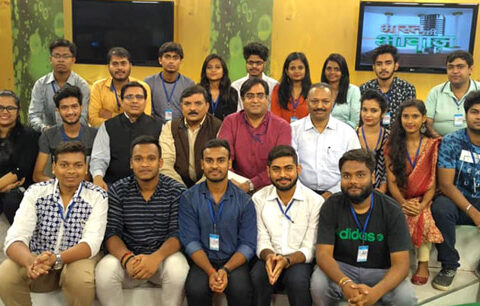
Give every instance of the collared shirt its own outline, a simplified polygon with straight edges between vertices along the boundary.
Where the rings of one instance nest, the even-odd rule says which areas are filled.
[[[290,145],[291,141],[291,130],[289,124],[284,120],[268,111],[263,120],[258,127],[254,128],[248,123],[244,110],[230,115],[225,118],[218,134],[218,138],[228,140],[231,150],[231,158],[233,162],[233,170],[240,175],[250,179],[256,190],[271,183],[266,170],[268,155],[271,149],[278,145]]]
[[[399,78],[394,76],[390,88],[387,93],[384,93],[387,103],[387,112],[391,113],[390,114],[391,120],[390,126],[395,120],[398,112],[402,103],[408,99],[412,99],[416,97],[416,91],[414,86],[406,81]],[[382,93],[377,79],[373,79],[365,83],[360,86],[360,90],[362,94],[368,89],[374,89]]]
[[[257,256],[260,257],[262,250],[269,249],[278,254],[287,255],[298,251],[302,252],[305,256],[307,264],[313,260],[317,235],[318,219],[321,206],[325,199],[299,182],[297,181],[296,188],[291,201],[293,203],[287,213],[292,221],[288,220],[280,209],[278,203],[281,203],[284,212],[288,206],[283,205],[274,185],[270,185],[265,187],[253,195],[252,199],[255,205],[257,216],[257,227],[258,231],[257,244]]]
[[[109,199],[108,220],[105,236],[105,242],[113,236],[117,236],[124,242],[128,249],[132,251],[136,254],[150,254],[158,250],[167,239],[171,237],[178,237],[178,208],[180,195],[185,191],[185,187],[171,178],[163,175],[159,175],[159,181],[154,192],[148,201],[145,200],[140,191],[136,178],[132,175],[115,182],[108,190]]]
[[[465,133],[466,129],[462,129],[446,135],[442,140],[440,146],[437,166],[440,168],[455,169],[454,184],[462,193],[465,197],[474,198],[480,198],[480,147],[472,144],[471,148],[473,153],[470,152],[469,141]],[[473,162],[472,158],[472,153],[475,158],[475,165]]]
[[[57,124],[62,124],[62,120],[60,116],[56,111],[56,106],[53,97],[54,95],[60,88],[54,77],[53,72],[51,72],[36,81],[33,88],[32,93],[31,100],[28,111],[28,120],[32,128],[40,132],[45,126],[53,126]],[[82,107],[81,122],[86,125],[88,125],[88,105],[90,90],[88,83],[72,70],[65,84],[79,87],[83,96],[82,101]]]
[[[148,77],[144,80],[150,87],[152,94],[152,116],[160,120],[164,124],[166,123],[165,112],[169,109],[172,113],[172,119],[180,118],[183,116],[180,105],[180,96],[185,89],[196,84],[191,79],[181,74],[179,74],[176,82],[171,82],[164,81],[163,84],[160,76],[161,72]],[[171,96],[171,101],[168,100],[167,94]],[[165,86],[165,91],[163,86]]]
[[[29,247],[31,252],[38,254],[47,251],[58,253],[66,250],[82,242],[89,245],[91,252],[90,258],[94,256],[99,252],[105,231],[108,205],[107,193],[100,188],[87,181],[81,183],[71,200],[65,208],[61,197],[57,178],[48,181],[35,184],[29,187],[25,193],[12,225],[8,230],[4,248],[5,254],[10,245],[17,241],[22,242]]]
[[[455,96],[451,90],[450,86],[450,82],[443,83],[436,86],[430,91],[425,101],[425,105],[427,109],[427,118],[433,119],[433,127],[439,134],[443,136],[449,133],[451,133],[460,129],[466,128],[465,113],[463,104],[468,93],[475,91],[480,89],[480,82],[470,80],[470,86],[464,96],[459,101]],[[455,126],[454,121],[454,115],[458,115],[458,114],[463,116],[463,124],[460,126]]]
[[[189,175],[191,179],[195,181],[196,179],[195,157],[194,146],[195,148],[195,143],[198,133],[200,130],[205,120],[206,116],[205,115],[199,126],[198,125],[195,129],[191,129],[188,124],[186,119],[184,117],[184,123],[187,128],[189,148]]]
[[[198,250],[204,250],[209,260],[224,261],[228,259],[236,252],[240,253],[249,261],[255,253],[257,238],[257,231],[255,207],[252,201],[248,195],[232,183],[228,182],[227,189],[220,202],[216,205],[205,181],[192,187],[183,193],[180,199],[179,217],[180,233],[180,239],[185,249],[186,253],[190,256]],[[210,213],[209,200],[213,207],[215,216],[217,233],[219,236],[219,251],[211,250],[209,246],[209,235],[213,233],[213,222]],[[218,214],[220,203],[224,203],[220,217]]]
[[[113,117],[123,113],[123,108],[121,105],[120,91],[116,92],[112,86],[112,77],[108,77],[97,81],[92,85],[88,110],[88,116],[90,125],[98,128],[106,119],[99,116],[100,109],[103,109],[111,112]],[[151,115],[151,94],[150,87],[144,82],[129,76],[129,82],[138,82],[145,87],[147,94],[146,102],[144,111],[147,115]]]
[[[358,86],[350,84],[348,89],[346,98],[346,102],[342,104],[335,103],[333,109],[331,113],[332,116],[348,124],[353,128],[356,128],[358,125],[360,117],[360,112],[361,104],[360,100],[361,96],[360,90]]]
[[[292,145],[297,152],[302,169],[300,176],[301,182],[311,189],[321,191],[329,191],[333,193],[340,191],[340,172],[338,163],[343,154],[349,150],[361,148],[356,132],[348,125],[331,116],[324,130],[320,134],[314,126],[309,115],[302,119],[291,124],[292,130]]]
[[[237,90],[238,94],[238,111],[243,110],[243,102],[241,97],[240,90],[242,85],[246,80],[250,78],[248,74],[246,74],[248,75],[232,82],[231,86]],[[272,78],[267,76],[262,71],[262,75],[261,79],[267,82],[269,89],[268,106],[269,111],[270,109],[271,101],[271,97],[273,90],[279,83],[278,81]]]

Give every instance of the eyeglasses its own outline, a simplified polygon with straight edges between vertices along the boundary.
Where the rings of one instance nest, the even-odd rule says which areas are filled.
[[[65,54],[53,54],[50,56],[56,59],[68,59],[73,58],[73,55]]]
[[[9,106],[4,106],[0,105],[0,112],[3,112],[5,110],[9,113],[10,113],[19,109],[19,107]]]
[[[145,99],[144,95],[138,94],[136,95],[130,94],[125,96],[124,95],[124,99],[130,101],[135,100],[133,99],[141,100]]]
[[[266,94],[264,93],[247,93],[246,95],[245,93],[245,98],[250,99],[254,99],[256,96],[258,99],[262,99],[266,97]]]
[[[247,63],[247,65],[252,66],[260,66],[264,64],[264,61],[255,61],[249,60],[245,63]]]

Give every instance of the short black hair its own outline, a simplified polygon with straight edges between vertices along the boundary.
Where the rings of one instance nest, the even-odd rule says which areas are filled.
[[[474,62],[474,60],[472,54],[466,51],[462,50],[456,50],[458,51],[454,51],[448,54],[446,60],[446,64],[453,62],[455,59],[459,58],[465,60],[469,67],[473,66]]]
[[[355,161],[360,162],[365,164],[372,174],[373,172],[374,174],[376,163],[375,158],[373,154],[363,149],[353,149],[343,154],[339,161],[339,169],[341,172],[343,164],[347,161]]]
[[[0,91],[0,97],[9,97],[13,99],[14,101],[14,102],[19,109],[20,111],[20,100],[18,96],[13,91],[6,89],[4,89]]]
[[[164,42],[166,43],[162,44],[160,48],[159,47],[158,56],[159,58],[163,56],[163,54],[169,52],[173,52],[177,53],[180,57],[182,60],[184,57],[183,49],[182,47],[179,43],[171,42]]]
[[[77,98],[79,104],[82,105],[82,99],[83,97],[80,88],[76,86],[68,84],[65,84],[62,88],[55,93],[53,97],[56,107],[59,108],[60,102],[61,100],[69,97],[73,97]]]
[[[76,45],[68,40],[61,38],[56,40],[54,40],[49,46],[49,50],[51,55],[53,51],[53,50],[58,47],[68,47],[73,57],[76,57],[77,52],[77,48]]]
[[[159,155],[160,158],[162,155],[161,147],[160,147],[158,139],[150,135],[141,135],[132,140],[131,144],[130,145],[130,157],[132,156],[134,147],[137,145],[144,144],[153,144],[157,147]]]
[[[180,100],[181,104],[183,101],[183,99],[191,96],[195,94],[202,94],[204,98],[206,103],[208,103],[209,100],[207,91],[206,90],[204,87],[198,84],[185,88],[181,95]]]
[[[382,114],[386,112],[387,108],[387,103],[384,95],[377,90],[373,89],[367,89],[362,95],[360,100],[362,105],[365,100],[376,100],[378,103]]]
[[[122,47],[113,47],[108,51],[107,56],[107,63],[110,63],[112,57],[115,56],[122,58],[127,58],[130,63],[131,61],[131,56],[130,52],[126,49]]]
[[[269,152],[267,161],[267,165],[270,166],[275,159],[282,157],[292,157],[293,161],[294,161],[295,165],[298,165],[298,158],[297,154],[295,150],[292,146],[286,145],[280,145],[276,146]]]
[[[241,97],[244,98],[245,94],[254,86],[258,84],[261,84],[264,88],[266,97],[267,96],[269,95],[269,90],[268,83],[264,80],[257,77],[253,77],[248,79],[241,85],[240,92]]]
[[[201,151],[201,159],[205,158],[204,157],[204,152],[206,149],[213,148],[217,148],[221,147],[225,148],[228,152],[228,157],[230,160],[230,148],[229,144],[227,140],[223,139],[213,138],[215,139],[210,139],[204,146]]]
[[[397,48],[391,45],[382,45],[374,49],[374,50],[372,54],[372,64],[375,64],[376,60],[377,59],[379,55],[386,54],[388,53],[392,55],[393,58],[395,63],[397,63],[399,59],[398,51]]]
[[[473,91],[467,94],[467,95],[465,98],[464,105],[465,113],[467,113],[470,108],[474,105],[476,104],[480,104],[480,90],[476,90],[478,91]]]
[[[62,154],[71,153],[81,153],[84,155],[84,159],[86,162],[86,148],[84,144],[82,142],[78,141],[66,141],[64,142],[60,142],[60,143],[55,149],[53,153],[53,161],[56,162],[58,161],[58,156]]]
[[[121,90],[121,94],[120,95],[121,99],[123,100],[126,89],[130,87],[138,87],[142,88],[144,94],[144,98],[147,99],[147,92],[144,86],[140,83],[136,81],[132,81],[122,86]]]
[[[243,55],[245,60],[246,60],[252,55],[256,55],[260,57],[263,61],[267,61],[268,57],[269,49],[264,45],[260,43],[257,42],[253,42],[248,44],[243,48]]]

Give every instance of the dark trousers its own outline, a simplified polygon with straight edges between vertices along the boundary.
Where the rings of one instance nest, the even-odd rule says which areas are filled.
[[[12,224],[14,219],[15,214],[23,198],[23,192],[17,188],[5,193],[0,193],[0,215],[5,212],[5,215],[9,223]]]
[[[247,306],[251,305],[252,297],[252,286],[249,273],[248,264],[246,263],[232,271],[228,279],[228,284],[224,291],[229,306]],[[190,261],[190,269],[186,281],[185,286],[187,301],[189,306],[207,306],[212,305],[212,301],[213,293],[210,289],[208,275],[199,267],[194,263]],[[227,261],[221,262],[212,262],[211,263],[214,268],[217,269],[223,266]]]
[[[455,227],[457,225],[475,225],[472,219],[468,216],[454,203],[447,197],[442,195],[437,197],[431,207],[432,214],[436,224],[443,236],[444,242],[440,244],[435,244],[438,252],[438,259],[442,264],[442,268],[456,270],[459,266],[459,255],[455,247],[456,238]],[[480,210],[480,199],[467,198],[468,201],[476,208]]]
[[[310,293],[310,279],[313,269],[313,264],[302,263],[300,264],[295,264],[283,271],[274,285],[270,285],[267,273],[265,267],[265,261],[261,260],[258,260],[250,272],[253,285],[253,305],[260,306],[270,306],[271,300],[271,296],[275,291],[279,291],[286,289],[290,305],[295,306],[312,305],[312,301]]]

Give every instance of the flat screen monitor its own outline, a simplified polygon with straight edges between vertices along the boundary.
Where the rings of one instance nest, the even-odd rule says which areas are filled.
[[[360,9],[356,57],[356,70],[372,70],[372,63],[371,56],[374,49],[379,46],[386,44],[395,46],[398,50],[400,57],[399,64],[399,71],[430,73],[444,73],[446,58],[449,53],[458,50],[465,50],[473,54],[473,50],[476,27],[478,4],[416,3],[370,2],[360,2]]]
[[[72,17],[73,39],[78,48],[77,63],[92,64],[106,64],[107,53],[110,48],[120,46],[125,48],[132,54],[132,64],[143,66],[158,66],[158,49],[164,42],[173,41],[174,33],[174,1],[124,1],[72,0]]]

